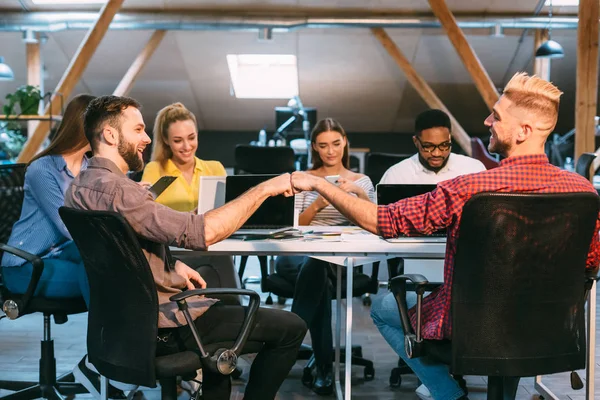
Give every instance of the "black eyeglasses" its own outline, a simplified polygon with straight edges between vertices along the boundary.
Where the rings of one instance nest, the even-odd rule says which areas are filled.
[[[445,152],[449,150],[452,146],[452,143],[448,141],[449,142],[444,142],[437,145],[430,143],[424,143],[420,140],[418,136],[415,136],[421,147],[425,152],[432,153],[436,148],[440,150],[441,152]]]

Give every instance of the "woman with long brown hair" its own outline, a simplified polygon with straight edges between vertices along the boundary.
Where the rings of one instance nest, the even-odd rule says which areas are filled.
[[[86,274],[78,251],[70,235],[59,216],[58,210],[64,203],[64,194],[71,182],[88,165],[85,153],[91,150],[83,130],[83,113],[94,96],[83,94],[74,97],[66,107],[61,124],[47,148],[32,159],[27,168],[25,176],[23,205],[20,217],[13,227],[8,244],[40,257],[44,260],[44,269],[35,294],[49,298],[73,298],[83,296],[87,303],[89,299],[89,289]],[[31,263],[5,252],[1,262],[4,285],[13,293],[24,293],[31,278],[33,267]]]
[[[306,323],[310,332],[316,367],[316,376],[310,387],[318,395],[330,395],[333,391],[332,357],[333,353],[331,301],[328,272],[329,266],[327,262],[304,256],[285,256],[276,258],[276,271],[295,287],[292,311],[301,317]],[[349,168],[349,144],[346,133],[340,123],[331,118],[325,118],[316,124],[311,134],[311,146],[313,166],[307,173],[322,177],[327,177],[345,191],[370,201],[374,201],[374,189],[370,178],[365,175],[353,172]],[[296,208],[300,210],[299,225],[350,225],[351,223],[316,192],[303,192],[296,195]]]

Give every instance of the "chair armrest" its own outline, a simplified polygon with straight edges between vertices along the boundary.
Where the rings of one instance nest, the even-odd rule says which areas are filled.
[[[254,322],[260,303],[260,299],[259,294],[251,290],[241,289],[212,288],[210,289],[201,289],[187,290],[170,297],[170,300],[177,302],[178,308],[182,311],[191,330],[200,352],[203,365],[216,372],[224,373],[217,365],[220,355],[227,351],[232,352],[238,357],[254,326]],[[249,305],[239,334],[233,346],[230,350],[225,350],[221,349],[212,357],[206,352],[202,344],[200,336],[189,312],[188,306],[186,299],[192,296],[200,296],[223,295],[221,294],[250,296]]]
[[[402,274],[390,280],[390,289],[394,296],[398,305],[398,310],[400,313],[400,319],[405,336],[415,334],[410,323],[410,319],[408,316],[408,306],[406,303],[406,281],[411,281],[415,286],[415,292],[417,292],[417,324],[416,341],[421,343],[421,305],[423,301],[423,295],[429,282],[423,275],[415,274]]]
[[[242,295],[251,296],[258,295],[257,293],[251,290],[244,289],[226,288],[211,288],[207,289],[200,289],[186,290],[174,295],[170,297],[170,300],[177,302],[188,298],[192,296],[199,296],[206,295],[204,296],[219,295]]]
[[[1,243],[0,244],[0,250],[10,253],[31,263],[33,267],[32,276],[26,291],[21,300],[13,300],[17,305],[17,313],[12,315],[5,311],[9,319],[15,319],[25,314],[25,313],[30,301],[34,294],[38,284],[44,268],[44,262],[40,257],[11,246]]]

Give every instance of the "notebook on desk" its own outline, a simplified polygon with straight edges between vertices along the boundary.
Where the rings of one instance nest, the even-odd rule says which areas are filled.
[[[235,235],[258,235],[265,236],[272,235],[292,229],[294,224],[294,197],[287,197],[280,195],[267,198],[239,230],[235,232]],[[278,175],[234,175],[226,177],[225,190],[225,203],[233,200],[251,188]]]
[[[376,189],[377,205],[386,205],[394,203],[400,200],[424,194],[433,191],[437,185],[433,184],[377,184]],[[442,238],[443,241],[447,234],[447,229],[443,229],[430,233],[432,234],[426,236],[412,237],[402,236],[398,238],[390,238],[385,240],[389,242],[408,242],[406,241],[428,238]]]
[[[200,183],[198,201],[198,214],[203,214],[211,210],[222,206],[225,202],[225,192],[226,176],[200,176]]]

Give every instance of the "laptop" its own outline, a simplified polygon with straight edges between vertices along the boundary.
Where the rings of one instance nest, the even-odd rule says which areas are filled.
[[[394,203],[400,200],[424,194],[435,190],[437,186],[436,184],[377,184],[376,189],[377,205],[386,205]],[[413,240],[417,238],[421,239],[434,237],[443,238],[447,237],[447,230],[446,228],[433,232],[430,235],[417,237],[412,237],[402,236],[398,238],[394,238],[386,239],[386,241],[395,242],[404,242],[408,239]]]
[[[226,176],[201,176],[200,179],[198,202],[198,214],[204,214],[209,211],[219,207],[225,204],[225,190]]]
[[[294,196],[288,197],[280,195],[267,198],[239,230],[234,233],[236,235],[259,235],[268,236],[283,232],[292,229],[294,224]],[[238,197],[251,188],[269,179],[279,175],[235,175],[226,177],[225,190],[225,202],[231,201]]]

